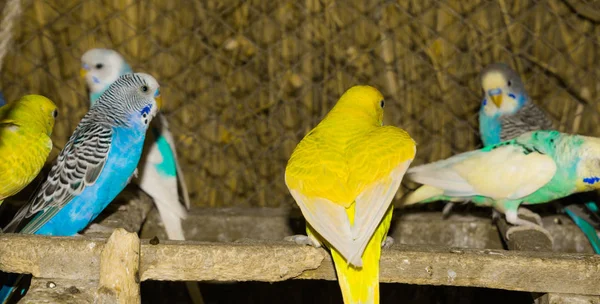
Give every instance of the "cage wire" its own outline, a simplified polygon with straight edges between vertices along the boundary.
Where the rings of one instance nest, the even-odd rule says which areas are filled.
[[[534,102],[549,112],[559,130],[599,136],[598,70],[600,63],[600,3],[569,0],[528,1],[482,0],[460,1],[413,0],[409,1],[320,0],[284,1],[235,0],[173,1],[147,0],[21,0],[22,14],[16,23],[0,76],[1,87],[8,101],[33,92],[47,96],[58,105],[60,112],[53,136],[57,148],[49,159],[53,159],[89,107],[84,80],[79,77],[80,57],[86,50],[96,47],[112,48],[121,53],[135,70],[152,74],[161,84],[165,107],[193,202],[199,206],[268,206],[293,205],[283,178],[287,158],[304,135],[319,122],[346,89],[355,84],[368,84],[377,87],[386,96],[385,123],[401,127],[408,131],[418,144],[416,165],[479,147],[477,114],[482,94],[477,75],[486,64],[498,61],[507,62],[520,73]],[[398,196],[408,189],[403,187]]]

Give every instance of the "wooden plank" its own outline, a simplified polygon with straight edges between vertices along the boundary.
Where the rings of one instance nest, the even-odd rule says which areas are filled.
[[[600,255],[472,249],[455,249],[425,246],[396,246],[383,251],[381,262],[381,281],[414,284],[481,287],[523,291],[600,295]],[[162,241],[154,246],[147,239],[141,243],[140,280],[207,281],[262,281],[271,282],[292,279],[336,280],[329,254],[324,250],[285,242],[247,241],[232,243],[209,243]],[[0,236],[0,270],[33,274],[38,277],[62,279],[75,279],[98,280],[100,253],[106,241],[81,238],[47,237],[25,235],[5,234]]]

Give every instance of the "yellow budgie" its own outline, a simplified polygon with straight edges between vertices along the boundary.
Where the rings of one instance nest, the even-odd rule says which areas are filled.
[[[52,142],[50,136],[58,113],[56,105],[46,97],[38,95],[27,95],[14,102],[5,105],[0,108],[0,156],[2,160],[0,164],[0,205],[4,199],[17,193],[29,184],[38,174],[42,168],[52,148]]]
[[[344,93],[335,106],[321,122],[305,136],[295,149],[287,165],[285,176],[286,184],[307,222],[307,236],[294,236],[290,239],[302,244],[310,244],[317,247],[324,243],[330,248],[345,303],[379,303],[379,260],[382,246],[391,238],[386,239],[393,211],[392,200],[399,187],[404,174],[415,156],[416,148],[414,140],[404,130],[391,126],[383,126],[383,97],[377,89],[369,86],[354,86]]]

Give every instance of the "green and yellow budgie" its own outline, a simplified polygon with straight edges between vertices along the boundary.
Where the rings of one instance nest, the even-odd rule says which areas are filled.
[[[382,246],[392,239],[386,239],[392,216],[393,207],[391,202],[416,152],[415,142],[404,130],[391,126],[383,126],[383,108],[385,103],[382,94],[375,88],[368,86],[354,86],[345,92],[334,107],[320,123],[304,137],[295,149],[287,165],[285,175],[286,185],[300,208],[307,222],[307,236],[298,235],[288,238],[301,244],[308,244],[319,247],[323,244],[330,248],[345,303],[379,303],[379,262]]]
[[[27,95],[14,102],[6,104],[0,108],[0,156],[2,160],[0,164],[0,204],[7,198],[17,193],[27,186],[40,172],[52,148],[51,135],[58,112],[55,104],[46,97],[38,95]]]

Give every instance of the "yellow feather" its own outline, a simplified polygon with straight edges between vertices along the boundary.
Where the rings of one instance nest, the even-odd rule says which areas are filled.
[[[335,106],[321,122],[305,136],[295,149],[286,167],[285,182],[307,221],[307,233],[331,249],[345,303],[379,303],[378,275],[381,246],[389,228],[393,208],[391,202],[405,172],[416,153],[415,143],[406,131],[390,126],[382,126],[383,110],[383,96],[375,88],[367,86],[354,86],[344,93]]]
[[[56,106],[51,100],[39,95],[27,95],[14,102],[0,108],[0,156],[2,160],[0,164],[0,201],[17,193],[29,184],[41,170],[52,148],[52,143],[50,136],[54,125]]]

